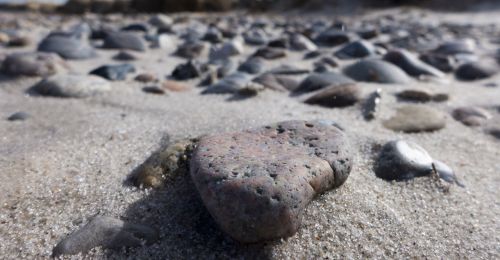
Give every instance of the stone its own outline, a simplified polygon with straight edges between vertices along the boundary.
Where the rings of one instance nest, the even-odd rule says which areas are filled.
[[[178,46],[177,50],[175,51],[175,55],[186,59],[194,59],[200,57],[205,48],[205,44],[201,42],[197,41],[191,42],[188,41]]]
[[[223,36],[221,32],[218,28],[213,26],[209,26],[205,34],[202,38],[202,40],[207,41],[213,44],[219,43],[223,41]]]
[[[148,73],[142,73],[138,75],[133,79],[136,81],[142,82],[143,83],[147,83],[157,81],[158,79],[155,75]]]
[[[453,110],[452,115],[455,120],[459,121],[465,125],[470,126],[477,126],[481,125],[486,121],[493,117],[492,116],[488,111],[482,108],[474,106],[470,106],[466,107],[460,107]]]
[[[237,66],[235,62],[232,62],[234,61],[230,59],[227,59],[223,60],[215,60],[210,62],[210,65],[215,65],[217,68],[217,74],[218,78],[222,78],[236,71],[237,70]]]
[[[422,89],[408,89],[397,93],[396,95],[399,99],[407,101],[420,102],[428,102],[432,100],[433,99],[433,95],[430,91]]]
[[[372,39],[378,36],[379,34],[379,32],[377,28],[373,27],[366,27],[368,28],[363,28],[356,33],[361,37],[361,38],[366,40],[367,39]]]
[[[444,163],[438,160],[434,160],[433,163],[434,169],[437,173],[440,179],[452,184],[458,184],[458,185],[463,187],[463,184],[460,183],[457,178],[452,168],[447,165]]]
[[[91,58],[96,56],[94,48],[85,40],[79,39],[72,37],[68,37],[56,35],[46,37],[38,46],[38,51],[44,52],[55,53],[66,59],[86,59]]]
[[[27,36],[11,36],[7,45],[9,47],[24,47],[29,46],[32,42],[31,38]]]
[[[125,222],[121,220],[106,216],[95,216],[84,226],[69,235],[57,244],[53,250],[52,256],[57,257],[63,255],[73,255],[81,253],[85,253],[94,248],[99,246],[106,249],[119,249],[123,247],[137,247],[145,244],[149,245],[155,242],[159,238],[157,231],[147,226]]]
[[[369,121],[374,119],[380,109],[380,105],[382,94],[382,89],[378,88],[378,89],[371,93],[365,101],[362,107],[362,112],[364,119]]]
[[[201,93],[204,94],[227,94],[225,93],[233,94],[237,93],[242,89],[248,86],[248,84],[251,84],[251,76],[248,74],[240,72],[237,72],[232,74],[225,77],[218,82],[210,86]]]
[[[197,78],[202,74],[202,70],[200,65],[197,61],[191,60],[187,61],[189,62],[183,64],[179,64],[174,70],[171,75],[174,79],[179,80],[185,80]]]
[[[322,51],[316,50],[317,51],[312,51],[308,52],[304,55],[304,59],[313,59],[318,57],[324,54]]]
[[[268,47],[277,48],[288,49],[290,44],[287,38],[282,37],[271,41],[267,44]]]
[[[247,85],[237,91],[237,95],[244,97],[252,97],[258,95],[258,93],[264,91],[265,89],[265,87],[259,84],[247,84]]]
[[[345,59],[362,58],[376,54],[376,49],[374,45],[367,41],[362,40],[358,40],[347,44],[339,50],[335,52],[335,56],[339,58],[340,59]]]
[[[438,111],[426,106],[416,105],[409,105],[398,108],[395,115],[382,123],[387,128],[399,132],[413,133],[418,132],[434,131],[439,130],[445,127],[446,123],[446,116],[442,113]]]
[[[138,58],[135,54],[128,51],[125,51],[123,50],[119,52],[114,56],[113,57],[114,60],[125,61],[130,61],[137,60]]]
[[[334,85],[330,87],[327,87],[321,90],[317,93],[303,101],[308,104],[314,104],[326,107],[334,108],[335,107],[345,107],[353,105],[357,103],[361,98],[361,90],[359,86],[355,84],[347,84],[343,85]]]
[[[348,66],[343,69],[344,73],[348,76],[358,81],[373,82],[389,84],[404,84],[409,82],[410,80],[407,74],[402,70],[398,67],[390,63],[386,62],[382,60],[374,59],[365,59]]]
[[[181,82],[174,81],[170,80],[167,80],[162,83],[162,88],[166,89],[170,91],[177,92],[182,92],[190,90],[190,87],[187,85]]]
[[[475,52],[476,44],[474,40],[469,38],[465,38],[467,39],[461,39],[453,41],[446,42],[440,45],[434,50],[432,51],[435,53],[447,55],[466,54],[472,54]]]
[[[268,60],[272,60],[286,57],[287,55],[286,51],[284,49],[278,48],[266,47],[264,47],[259,49],[252,55],[255,57],[261,57]]]
[[[99,67],[95,69],[88,73],[91,74],[96,75],[106,79],[114,81],[119,80],[125,80],[127,76],[127,74],[132,73],[134,73],[136,70],[134,66],[130,64],[121,64],[117,65],[104,65]]]
[[[334,72],[327,72],[323,73],[313,73],[306,77],[294,91],[296,94],[310,92],[321,89],[328,86],[350,84],[354,83],[354,81],[347,77],[341,74]]]
[[[418,59],[418,57],[407,51],[402,49],[400,50],[396,50],[390,51],[384,56],[384,60],[388,61],[397,66],[403,70],[408,74],[412,76],[418,77],[422,75],[426,75],[438,77],[444,77],[444,73],[433,67],[425,63]]]
[[[495,63],[491,62],[469,62],[471,63],[466,63],[459,66],[456,71],[455,74],[458,79],[466,81],[478,80],[488,78],[497,73],[498,71],[498,67]]]
[[[316,51],[318,48],[312,41],[303,35],[301,34],[295,33],[297,34],[293,34],[290,38],[290,46],[292,50],[299,51]]]
[[[10,39],[10,38],[9,34],[2,32],[0,32],[0,44],[8,45],[7,44],[9,43]]]
[[[259,29],[252,29],[252,30],[245,32],[243,35],[244,40],[246,44],[253,45],[265,45],[267,44],[269,40],[266,34],[263,30]]]
[[[146,51],[146,44],[144,40],[136,34],[129,32],[112,32],[108,33],[104,40],[103,48],[112,49],[125,49],[143,52]]]
[[[58,74],[44,79],[37,83],[32,89],[35,92],[44,96],[65,97],[72,98],[82,98],[103,93],[111,90],[111,84],[106,80],[97,76],[89,75]]]
[[[218,48],[217,47],[213,48],[211,48],[209,55],[209,59],[212,60],[227,59],[233,56],[240,55],[244,50],[243,44],[238,40],[232,40],[232,41],[224,43],[223,45]]]
[[[194,151],[190,163],[190,174],[205,206],[221,229],[236,240],[245,243],[261,242],[291,236],[299,229],[304,209],[315,196],[342,185],[347,179],[352,167],[353,158],[349,142],[344,132],[335,126],[324,121],[288,121],[245,131],[202,137]]]
[[[346,43],[350,41],[350,37],[346,32],[339,30],[335,28],[331,28],[321,33],[315,38],[315,42],[320,45],[323,46],[329,47],[333,47]]]
[[[489,134],[490,134],[497,139],[500,139],[500,127],[496,127],[488,130]]]
[[[165,34],[161,34],[154,36],[151,40],[151,47],[153,48],[168,49],[172,49],[172,51],[175,47],[175,43],[174,45],[175,40],[173,36]]]
[[[377,177],[387,180],[396,180],[400,181],[412,179],[416,177],[428,176],[433,173],[433,160],[427,151],[414,142],[401,140],[387,142],[382,148],[375,164],[374,170]]]
[[[443,72],[451,72],[455,70],[458,64],[457,63],[456,59],[451,56],[446,55],[442,55],[431,53],[428,53],[420,55],[420,59],[426,63],[434,67]]]
[[[133,23],[128,25],[127,25],[121,28],[121,31],[136,32],[140,32],[147,33],[148,31],[149,30],[147,25],[142,23]]]
[[[25,112],[22,111],[14,113],[7,118],[8,121],[23,121],[31,117],[31,115]]]
[[[65,72],[69,70],[69,65],[62,59],[56,54],[49,53],[15,53],[7,56],[2,63],[1,68],[1,72],[9,75],[16,76],[40,76],[45,77],[53,75],[59,73]]]
[[[149,24],[158,28],[169,28],[173,23],[173,19],[170,17],[166,15],[162,14],[156,14],[149,19]]]
[[[276,91],[285,92],[289,90],[289,86],[285,86],[284,82],[280,81],[280,78],[270,73],[265,73],[253,79],[253,81],[263,86],[268,89],[274,90]]]
[[[269,73],[275,74],[278,75],[298,75],[310,73],[310,71],[311,70],[300,67],[292,65],[284,64],[270,70]]]
[[[252,57],[243,63],[238,67],[238,71],[243,72],[245,72],[249,74],[257,74],[261,72],[264,68],[264,61],[262,58],[256,57]]]
[[[143,87],[142,89],[145,93],[149,93],[153,94],[162,95],[166,93],[165,89],[162,88],[158,86],[145,86],[147,87]]]

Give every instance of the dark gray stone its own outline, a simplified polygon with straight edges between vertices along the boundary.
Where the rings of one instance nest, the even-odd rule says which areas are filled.
[[[136,71],[135,67],[131,64],[121,64],[117,65],[104,65],[99,67],[95,69],[88,73],[91,74],[96,75],[106,79],[114,81],[119,80],[125,80],[127,75],[127,74],[132,73]]]
[[[243,63],[238,67],[238,71],[245,72],[249,74],[257,74],[261,72],[264,68],[264,61],[262,58],[256,57],[252,57]]]
[[[394,84],[403,84],[408,83],[410,79],[406,73],[398,67],[390,63],[386,62],[382,60],[374,59],[366,59],[351,65],[344,68],[344,73],[348,76],[358,81],[375,82],[379,83]]]
[[[8,121],[23,121],[31,117],[30,114],[29,114],[25,112],[22,111],[14,113],[7,118]]]
[[[144,40],[136,34],[128,32],[111,32],[105,37],[103,47],[110,49],[128,49],[138,51],[146,51],[146,45]]]
[[[401,49],[402,50],[396,50],[390,51],[384,56],[384,60],[392,63],[397,66],[403,70],[408,74],[412,76],[416,76],[417,77],[423,75],[428,75],[438,77],[444,77],[444,73],[433,67],[425,63],[420,60],[416,56],[409,52]]]
[[[361,40],[357,40],[359,41],[352,42],[347,44],[339,50],[335,52],[335,56],[341,59],[345,59],[362,58],[376,54],[376,49],[374,45],[367,41]]]
[[[471,62],[460,65],[457,69],[455,73],[456,77],[461,80],[468,81],[483,79],[490,77],[498,72],[498,66],[492,62]]]
[[[37,83],[32,89],[35,92],[41,95],[48,96],[78,98],[82,98],[106,92],[111,90],[111,84],[106,80],[97,76],[87,75],[58,74],[44,79]]]
[[[189,62],[183,64],[179,64],[174,70],[171,75],[174,79],[181,80],[185,80],[192,79],[200,77],[203,71],[200,64],[196,61],[192,60],[187,61]]]
[[[304,102],[308,104],[314,104],[326,107],[345,107],[353,105],[357,103],[361,98],[361,90],[359,86],[355,84],[346,84],[344,85],[335,85],[325,88],[321,90],[317,93],[305,100]]]
[[[308,92],[314,91],[328,86],[337,85],[341,85],[354,83],[354,81],[347,77],[341,74],[334,72],[327,72],[323,73],[312,73],[301,82],[299,86],[294,92],[298,94]]]
[[[50,53],[15,53],[7,56],[3,61],[1,67],[1,72],[9,75],[16,76],[40,76],[45,77],[53,75],[60,72],[64,72],[69,69],[69,65],[56,54]]]
[[[40,43],[38,47],[38,51],[45,52],[55,53],[66,59],[86,59],[91,58],[96,56],[94,48],[85,40],[72,37],[58,36],[54,35],[46,38]]]

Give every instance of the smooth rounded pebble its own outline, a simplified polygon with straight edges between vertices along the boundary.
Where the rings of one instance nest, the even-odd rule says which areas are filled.
[[[352,154],[346,135],[340,129],[326,121],[288,121],[240,132],[228,133],[202,137],[193,153],[190,163],[190,173],[205,206],[223,231],[240,242],[251,243],[291,236],[298,230],[304,209],[315,196],[343,184],[349,175],[352,165]]]
[[[112,32],[107,35],[104,40],[103,48],[114,49],[126,49],[138,51],[146,51],[146,46],[145,42],[142,38],[135,34],[130,32]]]
[[[375,46],[371,43],[367,41],[362,40],[358,40],[347,44],[339,50],[335,52],[335,56],[339,58],[340,59],[345,59],[362,58],[376,54],[376,50]]]
[[[460,107],[453,110],[452,115],[455,120],[459,121],[465,125],[470,126],[478,126],[482,124],[487,120],[493,117],[492,116],[487,110],[486,110],[480,107],[472,106],[468,106],[466,107]]]
[[[96,56],[95,50],[86,40],[77,38],[54,35],[55,36],[49,36],[40,43],[38,47],[38,51],[44,52],[55,53],[66,59],[86,59],[91,58]]]
[[[55,257],[62,255],[72,255],[80,253],[85,253],[91,249],[100,246],[107,249],[118,249],[124,247],[137,247],[146,244],[148,245],[154,243],[158,238],[157,231],[147,226],[137,224],[127,223],[121,220],[105,216],[96,216],[87,224],[78,230],[69,235],[57,244],[53,250],[52,256]]]
[[[423,75],[428,75],[438,77],[444,77],[444,73],[418,59],[418,57],[411,53],[405,50],[396,50],[390,51],[384,55],[384,60],[392,63],[400,68],[410,75],[417,77]]]
[[[48,96],[81,98],[90,96],[109,91],[111,90],[111,86],[109,82],[103,78],[91,75],[82,75],[62,74],[58,74],[42,80],[33,87],[32,90],[41,95]]]
[[[446,124],[446,116],[445,114],[434,109],[426,106],[416,105],[408,105],[396,109],[396,113],[394,116],[383,122],[383,125],[387,128],[399,132],[404,132],[408,133],[430,131],[435,131],[444,128]]]
[[[392,64],[382,60],[374,59],[366,59],[353,64],[348,66],[344,69],[344,73],[348,76],[358,81],[372,82],[392,84],[403,84],[409,82],[409,78],[407,74],[402,70],[398,67]]]
[[[328,86],[337,85],[341,85],[354,83],[353,80],[341,74],[334,72],[326,72],[322,73],[313,73],[308,76],[302,81],[298,87],[294,92],[299,93],[304,93],[314,91]]]
[[[27,112],[19,111],[21,112],[18,112],[14,113],[7,118],[8,121],[23,121],[31,117]]]
[[[42,76],[44,77],[53,75],[60,72],[64,72],[69,69],[69,65],[62,59],[56,54],[51,53],[15,53],[7,56],[3,62],[2,61],[1,70],[2,72],[13,76]]]
[[[97,68],[91,71],[89,74],[93,74],[112,81],[121,80],[125,80],[127,76],[127,74],[132,73],[136,71],[134,66],[131,64],[119,64],[117,65],[104,65]]]
[[[456,77],[461,80],[468,81],[483,79],[488,78],[495,74],[499,71],[498,65],[497,65],[492,62],[471,62],[460,65],[455,72]]]
[[[407,180],[416,177],[425,176],[431,174],[433,170],[433,160],[426,150],[425,150],[417,144],[410,141],[399,140],[395,141],[391,141],[384,145],[379,155],[375,165],[375,173],[377,177],[387,180]]]
[[[353,105],[358,102],[361,98],[361,89],[358,85],[354,84],[347,84],[343,85],[332,85],[334,86],[324,88],[314,95],[303,101],[308,104],[314,104],[326,107],[344,107]]]

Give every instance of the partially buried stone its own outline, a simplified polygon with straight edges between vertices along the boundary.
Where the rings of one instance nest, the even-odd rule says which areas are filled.
[[[126,49],[138,51],[146,51],[146,46],[145,41],[137,35],[133,33],[129,32],[111,32],[105,37],[103,47],[111,49]]]
[[[238,71],[245,72],[251,74],[257,74],[261,72],[263,70],[264,66],[264,61],[262,58],[256,57],[252,57],[243,63],[238,67]]]
[[[377,113],[380,109],[380,104],[382,93],[382,88],[381,90],[380,88],[375,91],[371,93],[365,101],[362,107],[362,113],[365,120],[371,120],[375,118]]]
[[[335,56],[341,59],[363,58],[364,57],[370,56],[376,54],[376,50],[375,46],[371,43],[367,41],[361,40],[353,42],[347,44],[335,53]]]
[[[190,59],[198,58],[202,53],[205,48],[205,44],[199,41],[186,41],[186,42],[178,46],[177,51],[176,49],[175,55],[183,58]]]
[[[164,89],[160,87],[156,86],[146,86],[145,88],[144,86],[142,90],[147,93],[162,95],[166,93]]]
[[[122,50],[114,56],[113,55],[113,59],[123,61],[129,61],[136,60],[138,59],[136,55],[130,52]]]
[[[306,100],[304,102],[308,104],[315,104],[320,105],[326,107],[345,107],[353,105],[359,101],[361,97],[361,90],[359,86],[355,84],[346,84],[344,85],[334,85],[330,87],[326,87],[314,95],[310,97]]]
[[[78,230],[69,235],[57,244],[53,250],[52,256],[57,257],[63,255],[72,255],[87,252],[93,248],[100,246],[107,249],[119,249],[123,247],[137,247],[146,244],[148,245],[154,243],[158,238],[157,231],[147,226],[125,222],[121,220],[105,216],[96,216],[90,220],[90,222]]]
[[[411,133],[416,132],[431,131],[435,131],[444,128],[446,124],[446,117],[443,113],[426,106],[416,105],[410,105],[398,108],[395,115],[382,123],[387,128],[396,131]]]
[[[193,153],[190,163],[190,174],[206,207],[221,229],[238,241],[248,243],[258,242],[291,236],[299,229],[304,209],[315,196],[343,184],[351,171],[352,163],[352,153],[347,137],[342,130],[325,121],[289,121],[241,132],[225,133],[201,138]]]
[[[60,75],[56,75],[43,79],[32,88],[33,91],[41,95],[48,96],[81,98],[103,93],[111,90],[111,86],[109,82],[102,78],[91,75],[83,75],[61,74]]]
[[[169,80],[166,81],[162,83],[162,88],[175,92],[183,92],[189,90],[190,88],[189,86],[181,82],[180,82]]]
[[[127,74],[135,72],[135,68],[133,65],[129,64],[121,64],[117,65],[104,65],[93,70],[88,74],[91,74],[96,75],[106,79],[114,81],[119,80],[125,80],[127,75]]]
[[[2,63],[1,70],[4,73],[14,76],[41,76],[46,77],[60,72],[64,72],[69,69],[69,65],[56,54],[50,53],[15,53],[7,56]]]
[[[296,34],[298,33],[294,34],[290,37],[290,45],[291,49],[298,51],[316,51],[318,48],[313,42],[303,35],[301,34]]]
[[[287,54],[285,50],[280,48],[264,47],[259,49],[253,54],[253,56],[260,57],[270,60],[277,59],[281,58],[286,57]]]
[[[220,94],[229,93],[233,94],[248,86],[248,84],[252,84],[250,75],[245,73],[237,72],[232,74],[225,77],[218,82],[212,85],[203,91],[202,94]]]
[[[293,79],[279,76],[269,73],[265,73],[253,79],[254,82],[258,83],[268,89],[272,89],[272,90],[285,92],[291,90],[295,89],[298,85],[298,82]]]
[[[339,30],[335,28],[331,28],[321,33],[315,38],[315,42],[320,45],[324,46],[333,47],[350,41],[350,37],[346,32]]]
[[[409,90],[404,90],[396,94],[399,99],[407,101],[420,102],[438,101],[439,102],[444,101],[448,99],[447,94],[443,93],[435,94],[427,90],[423,89],[407,89]]]
[[[402,70],[398,67],[390,63],[386,62],[382,60],[374,59],[366,59],[353,64],[348,66],[344,69],[344,73],[348,76],[358,81],[374,82],[392,84],[403,84],[409,82],[409,78],[407,74]]]
[[[455,120],[459,121],[465,125],[470,126],[479,126],[492,117],[490,113],[486,110],[482,108],[474,106],[469,106],[465,107],[460,107],[453,110],[452,115]]]
[[[223,44],[219,47],[215,47],[211,48],[209,55],[209,59],[211,60],[226,59],[232,56],[235,56],[241,54],[244,50],[243,43],[239,40],[233,40]]]
[[[388,61],[401,68],[407,73],[412,76],[416,76],[427,75],[438,77],[443,77],[444,73],[418,59],[418,57],[409,52],[405,50],[391,50],[384,56],[384,60]]]
[[[301,82],[297,89],[295,89],[294,93],[304,93],[314,91],[328,86],[337,85],[342,85],[347,84],[354,83],[354,81],[347,77],[341,74],[334,72],[326,72],[324,73],[312,73]]]
[[[440,161],[436,160],[433,161],[434,168],[440,179],[453,184],[455,183],[460,186],[463,187],[463,183],[459,182],[452,168]]]
[[[433,172],[433,160],[426,150],[425,150],[416,143],[408,141],[399,140],[389,142],[383,146],[375,165],[374,170],[377,177],[387,180],[406,180],[418,177],[429,175]]]
[[[11,115],[6,119],[9,121],[23,121],[29,118],[30,116],[31,115],[25,112],[21,111],[19,112],[17,112]]]
[[[179,64],[174,70],[171,75],[174,79],[181,80],[186,80],[190,79],[197,78],[201,75],[203,71],[200,64],[196,61],[192,60],[189,60],[189,61],[183,64]]]
[[[134,80],[145,83],[156,81],[158,80],[156,76],[152,74],[148,73],[144,73],[137,75],[134,79]]]
[[[469,63],[465,63],[458,67],[455,73],[456,77],[461,80],[467,81],[483,79],[488,78],[497,73],[499,69],[497,65],[493,62],[471,62]]]
[[[69,37],[56,35],[46,37],[38,46],[38,51],[45,52],[56,53],[62,57],[66,59],[87,59],[96,56],[95,50],[86,40],[73,37]]]

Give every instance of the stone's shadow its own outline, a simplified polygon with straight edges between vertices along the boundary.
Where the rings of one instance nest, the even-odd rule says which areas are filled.
[[[242,244],[232,239],[221,231],[205,207],[190,176],[188,170],[184,174],[180,174],[167,181],[163,188],[153,190],[149,190],[149,194],[130,205],[123,215],[123,220],[133,223],[148,225],[159,232],[159,239],[156,243],[137,248],[129,248],[125,250],[107,251],[106,259],[220,259],[269,259],[271,246],[277,242],[256,244]],[[139,165],[130,175],[124,185],[131,185]],[[157,155],[154,153],[142,164],[146,163]],[[167,138],[161,142],[169,142]]]

